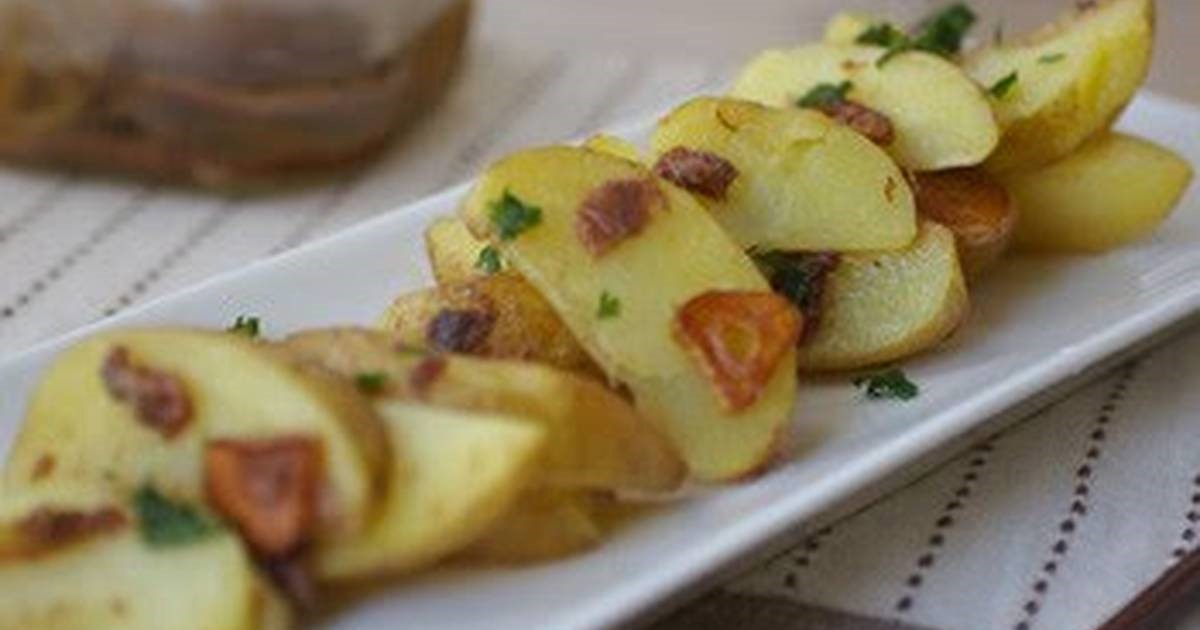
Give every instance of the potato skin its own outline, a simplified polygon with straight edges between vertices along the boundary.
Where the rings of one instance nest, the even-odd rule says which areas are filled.
[[[1113,132],[1094,139],[1064,159],[1038,170],[1004,174],[1001,179],[1022,208],[1022,215],[1016,230],[1015,245],[1024,251],[1096,253],[1108,250],[1144,238],[1166,219],[1190,184],[1193,174],[1192,166],[1178,155],[1147,140]]]
[[[544,562],[568,556],[592,548],[601,542],[604,532],[594,515],[592,504],[596,499],[586,492],[532,490],[520,497],[510,511],[485,534],[456,557],[459,561],[470,564],[487,564],[508,565]]]
[[[1018,218],[1017,210],[1011,196],[999,181],[979,167],[913,174],[913,186],[919,213],[924,217],[937,222],[954,233],[960,262],[968,280],[975,278],[996,264],[1009,246]]]

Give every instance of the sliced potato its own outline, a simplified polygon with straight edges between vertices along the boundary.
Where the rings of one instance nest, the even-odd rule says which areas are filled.
[[[907,52],[893,57],[881,68],[876,64],[886,49],[852,44],[816,44],[788,50],[769,50],[760,54],[745,67],[735,82],[730,95],[776,106],[792,106],[811,89],[822,83],[852,82],[849,98],[888,116],[895,130],[895,140],[887,149],[896,162],[908,169],[921,171],[973,165],[982,162],[997,145],[999,130],[985,94],[963,71],[949,61],[925,52]]]
[[[398,343],[407,347],[456,352],[487,357],[535,361],[586,374],[599,374],[598,368],[546,300],[520,276],[511,272],[502,272],[401,295],[396,298],[381,318],[380,327],[390,332]]]
[[[966,168],[915,174],[913,187],[919,212],[923,217],[934,220],[954,233],[960,262],[968,279],[978,276],[996,263],[1009,246],[1017,220],[1017,208],[1003,185],[981,168]]]
[[[840,370],[855,369],[896,360],[924,351],[938,344],[963,321],[969,310],[968,296],[956,253],[955,238],[951,231],[935,223],[923,222],[920,236],[909,249],[899,252],[843,255],[838,266],[828,278],[824,291],[821,322],[814,335],[801,345],[798,358],[802,370]]]
[[[461,221],[454,217],[443,217],[432,222],[425,232],[425,246],[435,279],[438,285],[452,284],[465,281],[478,276],[489,275],[478,267],[480,253],[487,244],[473,237]]]
[[[1191,165],[1178,155],[1149,141],[1114,132],[1094,139],[1064,159],[1040,170],[1005,174],[1002,179],[1023,210],[1016,232],[1016,244],[1020,249],[1053,252],[1100,252],[1143,238],[1164,221],[1189,185],[1193,173]]]
[[[606,134],[592,135],[584,144],[585,147],[595,151],[605,153],[637,163],[643,163],[642,152],[636,145],[619,137]]]
[[[674,335],[679,309],[699,297],[719,290],[768,296],[769,287],[750,260],[689,194],[654,178],[648,170],[625,160],[581,148],[552,147],[518,152],[492,165],[476,184],[462,210],[472,232],[493,241],[516,270],[538,289],[612,380],[629,386],[640,412],[663,428],[697,477],[708,480],[732,479],[759,470],[776,451],[795,398],[792,351],[784,350],[772,362],[753,403],[737,411],[727,411],[718,388]],[[599,256],[581,236],[592,211],[606,199],[613,186],[637,188],[637,199],[649,205],[643,225]],[[528,204],[523,212],[538,216],[533,225],[515,237],[492,222],[503,199],[510,211],[514,204]],[[762,337],[763,346],[772,346],[787,339]],[[576,213],[588,201],[584,215]]]
[[[594,547],[601,541],[604,532],[592,513],[592,497],[585,493],[541,490],[528,492],[520,497],[511,510],[485,534],[457,556],[462,560],[471,563],[500,564],[519,564],[545,561],[563,557]]]
[[[319,549],[316,560],[317,575],[326,580],[356,579],[382,574],[396,574],[427,566],[467,545],[490,529],[506,512],[531,479],[545,433],[541,427],[506,416],[462,412],[390,401],[378,403],[379,414],[385,419],[391,445],[399,455],[379,518],[362,534]]]
[[[237,537],[224,530],[183,544],[167,547],[150,547],[138,533],[131,514],[111,504],[103,514],[91,506],[81,508],[55,503],[41,506],[39,512],[28,512],[22,520],[7,520],[0,527],[0,627],[57,630],[108,628],[157,630],[161,628],[208,630],[271,630],[291,627],[290,610],[278,594],[260,578]],[[92,530],[78,529],[66,540],[48,541],[45,536],[63,536],[66,528],[53,531],[30,526],[32,519],[42,518],[73,519],[77,525],[85,521]]]
[[[916,233],[913,199],[903,174],[883,151],[858,134],[814,111],[766,107],[746,101],[702,97],[685,103],[660,120],[651,140],[656,160],[679,147],[711,154],[732,164],[737,174],[723,196],[715,198],[696,195],[742,247],[790,250],[866,250],[902,248],[912,241]]]
[[[540,458],[535,484],[563,488],[585,488],[614,491],[660,492],[676,489],[684,479],[686,470],[671,445],[621,397],[591,379],[536,363],[483,359],[460,355],[428,357],[416,353],[395,351],[384,333],[365,329],[335,328],[299,332],[282,341],[283,348],[304,360],[315,361],[337,373],[349,376],[374,373],[386,376],[380,397],[414,400],[468,410],[508,414],[546,429],[546,443]]]
[[[1063,157],[1096,133],[1107,128],[1140,86],[1148,71],[1153,43],[1154,0],[1101,0],[1078,8],[1028,38],[985,47],[967,56],[962,64],[968,73],[983,86],[991,86],[1012,73],[1017,73],[1017,81],[1004,97],[992,99],[1003,132],[1001,142],[986,164],[994,171],[1033,169]]]
[[[6,491],[30,486],[98,482],[123,491],[149,482],[169,495],[195,500],[205,497],[204,448],[211,440],[286,437],[316,437],[322,450],[324,474],[319,489],[318,538],[334,538],[360,530],[372,517],[390,457],[380,423],[368,405],[351,386],[324,373],[298,369],[272,355],[264,346],[237,334],[166,328],[109,331],[96,335],[67,350],[55,360],[36,389],[4,473]],[[176,434],[150,424],[136,405],[115,399],[101,374],[116,349],[124,349],[134,366],[177,380],[191,409]]]
[[[823,41],[830,44],[855,44],[859,36],[868,28],[883,21],[867,13],[851,11],[838,13],[827,22],[823,37]]]

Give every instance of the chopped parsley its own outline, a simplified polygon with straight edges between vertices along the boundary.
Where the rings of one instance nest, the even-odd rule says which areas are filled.
[[[487,245],[480,250],[474,266],[488,275],[494,274],[501,270],[502,266],[502,260],[499,251],[491,245]]]
[[[1006,97],[1017,84],[1019,76],[1017,71],[1013,71],[997,81],[988,88],[988,93],[998,99],[1002,99]]]
[[[839,262],[837,254],[826,252],[794,252],[766,251],[768,252],[750,252],[752,258],[770,284],[773,290],[793,303],[806,318],[806,327],[818,316],[826,278]]]
[[[1040,56],[1037,61],[1041,64],[1051,64],[1059,62],[1066,58],[1066,53],[1051,53]]]
[[[920,391],[919,386],[909,380],[903,371],[898,368],[890,368],[882,372],[867,376],[859,377],[854,380],[854,385],[865,390],[866,396],[871,399],[894,399],[902,401],[907,401],[916,397]]]
[[[819,83],[796,101],[797,106],[803,108],[821,108],[844,102],[849,91],[854,85],[849,81],[843,81],[837,84],[827,83]]]
[[[382,392],[387,383],[388,376],[385,372],[364,372],[356,374],[354,380],[356,387],[362,392],[368,394],[376,394]]]
[[[256,316],[246,316],[240,315],[235,318],[234,323],[227,327],[227,332],[244,335],[252,339],[257,338],[260,334],[260,318]]]
[[[856,43],[883,47],[891,49],[909,45],[910,41],[908,35],[888,22],[882,22],[868,27],[855,39]]]
[[[488,211],[490,220],[499,238],[504,241],[511,240],[527,230],[541,223],[542,213],[540,208],[526,204],[506,189],[501,198],[491,203]]]
[[[612,295],[607,291],[603,291],[599,297],[598,305],[596,315],[598,319],[609,319],[618,317],[621,312],[621,303],[619,299]]]
[[[977,19],[975,13],[963,3],[954,3],[930,15],[918,24],[915,34],[911,35],[886,22],[872,25],[863,31],[856,39],[856,43],[879,46],[888,49],[876,62],[877,67],[881,67],[897,55],[913,50],[922,51],[945,57],[956,55],[961,49],[964,38]]]
[[[168,547],[192,543],[217,531],[218,524],[191,506],[168,499],[151,486],[145,485],[135,493],[133,500],[134,508],[137,515],[141,536],[146,543],[154,547]]]

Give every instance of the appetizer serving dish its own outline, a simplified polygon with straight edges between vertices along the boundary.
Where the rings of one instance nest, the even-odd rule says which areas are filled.
[[[320,623],[337,628],[595,628],[631,620],[665,598],[717,571],[838,501],[896,474],[907,465],[968,433],[996,429],[1000,413],[1181,321],[1200,305],[1200,192],[1192,187],[1157,233],[1126,248],[1095,256],[1011,257],[973,289],[972,314],[966,326],[938,351],[903,363],[908,376],[920,386],[920,396],[908,401],[866,399],[849,374],[802,378],[789,444],[780,462],[756,480],[694,491],[694,497],[630,521],[595,550],[528,568],[442,569],[386,585],[383,592],[328,613]],[[266,337],[277,337],[302,328],[372,322],[396,294],[431,284],[420,233],[437,217],[452,215],[469,189],[464,184],[334,236],[135,309],[7,359],[0,366],[0,450],[7,456],[36,382],[55,354],[100,329],[143,324],[181,324],[221,328],[245,313],[261,317]],[[1200,163],[1200,109],[1143,93],[1129,106],[1118,127],[1171,148],[1192,163]],[[653,129],[651,119],[616,134],[643,145]]]

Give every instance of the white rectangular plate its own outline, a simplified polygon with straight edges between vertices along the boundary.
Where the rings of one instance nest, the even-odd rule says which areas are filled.
[[[796,416],[796,446],[778,466],[755,482],[717,489],[636,522],[597,550],[572,559],[529,569],[445,570],[405,581],[328,621],[337,628],[595,628],[621,622],[847,496],[875,482],[1040,391],[1076,375],[1089,366],[1193,313],[1200,304],[1200,195],[1194,186],[1166,225],[1155,236],[1131,248],[1096,257],[1011,260],[976,288],[971,322],[942,351],[905,365],[923,393],[911,403],[867,402],[843,377],[802,384]],[[223,326],[239,314],[260,314],[270,336],[304,327],[373,321],[394,294],[430,284],[421,235],[432,217],[451,214],[465,188],[460,186],[318,242],[123,314],[18,355],[0,366],[0,451],[7,452],[20,421],[27,394],[54,352],[98,328],[155,322]],[[1130,108],[1120,126],[1175,149],[1195,164],[1200,164],[1200,109],[1144,94]],[[624,135],[640,141],[649,128],[648,123]]]

